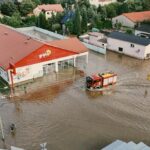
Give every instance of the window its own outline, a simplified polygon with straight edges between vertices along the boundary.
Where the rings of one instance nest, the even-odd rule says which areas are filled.
[[[123,48],[121,47],[120,46],[118,50],[121,52],[123,52]]]
[[[148,58],[150,58],[150,53],[149,53],[145,56]]]
[[[130,47],[133,47],[131,48],[135,47],[134,44],[131,44]]]

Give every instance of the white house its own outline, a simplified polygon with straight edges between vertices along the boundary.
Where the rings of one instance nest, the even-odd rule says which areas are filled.
[[[110,34],[107,39],[107,49],[120,53],[121,53],[137,58],[142,59],[146,59],[150,58],[150,39],[144,38],[138,36],[126,34],[127,33],[117,32],[114,32],[110,33]]]
[[[62,4],[46,4],[48,5],[44,4],[42,5],[38,5],[33,11],[33,13],[36,17],[37,16],[42,12],[44,12],[46,17],[46,19],[51,18],[53,12],[54,15],[58,14],[56,13],[60,13],[64,11],[64,10],[61,5]]]
[[[150,38],[150,25],[145,24],[141,24],[140,26],[135,29],[135,35],[147,38]]]
[[[95,5],[97,8],[100,4],[102,6],[107,5],[111,3],[117,2],[117,0],[89,0],[89,1],[91,5]]]
[[[116,23],[121,23],[123,27],[124,26],[134,28],[138,23],[148,20],[150,20],[150,11],[144,11],[142,12],[138,12],[124,13],[120,15],[113,18],[112,19],[112,23],[114,27]]]

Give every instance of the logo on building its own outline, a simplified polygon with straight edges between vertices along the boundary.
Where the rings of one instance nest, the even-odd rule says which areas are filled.
[[[50,56],[51,54],[51,50],[47,49],[49,50],[47,50],[43,53],[39,54],[39,59],[45,58]]]

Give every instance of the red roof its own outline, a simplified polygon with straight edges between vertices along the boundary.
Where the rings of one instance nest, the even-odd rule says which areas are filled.
[[[46,4],[48,5],[44,4],[42,5],[38,5],[38,7],[40,10],[49,11],[61,12],[65,11],[64,10],[61,5],[62,4]]]
[[[9,63],[15,64],[17,62],[21,59],[28,55],[32,52],[41,47],[43,44],[42,42],[35,40],[25,35],[18,32],[14,29],[5,25],[0,24],[0,66],[6,69],[9,67]]]
[[[13,64],[15,64],[23,59],[30,54],[37,50],[42,48],[43,46],[47,44],[59,49],[66,50],[71,51],[69,52],[80,53],[87,52],[88,49],[76,38],[73,38],[61,40],[52,41],[48,43],[44,43],[40,41],[34,39],[15,30],[15,29],[5,25],[1,24],[0,25],[0,67],[3,67],[4,69],[8,69],[10,65],[10,63]]]
[[[84,44],[81,44],[83,43],[79,41],[78,38],[74,37],[76,38],[70,38],[61,40],[57,40],[51,41],[50,40],[49,45],[64,49],[70,51],[77,53],[83,53],[88,51],[87,47],[84,46]]]
[[[150,11],[144,11],[142,12],[135,12],[127,13],[123,13],[123,15],[129,19],[134,22],[141,22],[145,20],[150,20]]]

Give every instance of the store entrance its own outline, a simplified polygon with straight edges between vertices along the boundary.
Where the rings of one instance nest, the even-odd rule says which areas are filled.
[[[46,75],[55,71],[55,65],[56,64],[53,63],[49,64],[43,65],[43,75]]]

